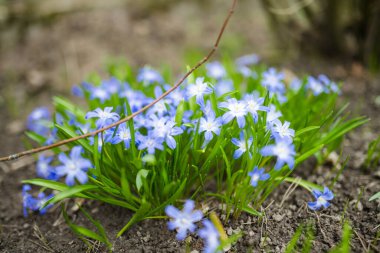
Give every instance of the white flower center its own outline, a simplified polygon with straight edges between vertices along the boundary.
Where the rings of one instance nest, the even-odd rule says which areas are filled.
[[[285,159],[289,156],[290,152],[289,148],[288,146],[281,143],[277,145],[276,145],[274,149],[274,153],[281,159]]]
[[[327,201],[322,197],[324,196],[321,196],[317,198],[317,202],[322,205],[326,203]]]
[[[109,118],[109,116],[110,114],[104,111],[100,111],[102,112],[99,112],[98,116],[100,117],[98,118],[105,119]]]
[[[46,172],[48,167],[46,163],[43,163],[39,165],[40,170],[44,172]]]
[[[259,180],[259,175],[258,174],[254,174],[251,179],[253,183],[254,182],[255,182]]]
[[[244,116],[245,112],[245,109],[243,104],[239,103],[235,103],[230,106],[230,111],[236,116]]]
[[[75,171],[77,169],[75,163],[71,161],[67,163],[66,166],[68,169],[68,170],[73,171]]]
[[[284,126],[280,126],[282,127],[278,127],[277,130],[280,136],[283,137],[288,135],[288,129]]]
[[[239,142],[239,149],[241,149],[244,153],[247,149],[247,142],[246,144],[245,140],[243,140]]]
[[[200,84],[196,86],[195,89],[196,94],[202,94],[204,92],[205,88],[203,84]]]
[[[124,140],[126,140],[130,139],[131,136],[130,135],[129,131],[124,131],[120,133],[120,138]]]
[[[250,111],[257,111],[259,108],[258,102],[257,104],[256,102],[251,100],[252,101],[248,101],[247,104],[247,106]]]
[[[183,217],[178,220],[182,227],[189,227],[190,224],[191,226],[191,222],[185,217]]]

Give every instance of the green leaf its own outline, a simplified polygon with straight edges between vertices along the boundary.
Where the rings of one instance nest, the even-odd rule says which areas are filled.
[[[30,131],[24,133],[29,137],[29,138],[38,143],[41,145],[43,145],[44,142],[45,144],[46,138],[33,132],[28,132]]]
[[[372,201],[376,199],[380,198],[380,192],[379,192],[375,194],[368,200],[371,201]]]
[[[248,213],[256,216],[260,216],[261,218],[262,214],[262,213],[257,211],[254,209],[248,206],[245,206],[241,209],[244,211]]]
[[[184,101],[181,101],[177,108],[176,114],[175,117],[175,122],[179,125],[181,125],[183,116],[184,114],[185,108]]]
[[[70,220],[68,216],[64,206],[62,206],[62,213],[64,218],[66,222],[73,231],[75,233],[80,236],[84,236],[89,238],[95,240],[102,242],[108,245],[109,244],[108,240],[107,240],[100,235],[84,227],[73,224]]]
[[[295,135],[295,137],[297,137],[311,131],[318,129],[320,129],[320,126],[309,126],[297,131]]]
[[[98,188],[98,186],[92,185],[76,185],[78,186],[74,186],[66,190],[59,193],[52,198],[47,201],[44,205],[45,206],[49,205],[47,204],[52,204],[56,203],[61,200],[68,198],[77,197],[80,192],[96,189]]]
[[[287,182],[294,183],[297,185],[301,186],[306,189],[310,191],[314,190],[312,189],[323,190],[323,187],[321,186],[310,182],[299,178],[286,177],[284,178],[277,178],[274,180],[282,180]]]
[[[183,192],[184,189],[186,185],[187,179],[184,179],[184,180],[175,193],[168,199],[162,203],[157,207],[151,211],[150,211],[148,215],[154,214],[155,213],[159,211],[165,207],[169,204],[172,203],[180,197]]]
[[[107,245],[109,249],[112,247],[112,243],[109,240],[106,233],[104,228],[99,221],[95,220],[92,216],[81,207],[79,206],[80,211],[84,214],[89,221],[96,227],[101,237],[105,240],[105,244]]]
[[[117,237],[119,237],[129,228],[134,224],[138,222],[144,218],[149,211],[151,207],[151,205],[150,203],[143,200],[140,207],[128,222],[122,229],[118,232]]]
[[[55,124],[55,127],[59,129],[60,131],[66,135],[66,137],[70,138],[78,136],[79,135],[72,130],[63,126],[59,125],[60,124]],[[89,152],[92,154],[93,153],[93,149],[90,145],[87,140],[83,139],[80,139],[76,141]]]
[[[143,184],[143,179],[145,180],[149,173],[149,170],[142,169],[137,173],[136,178],[136,186],[138,190],[140,190]]]
[[[33,179],[23,180],[22,183],[25,184],[32,184],[38,186],[45,187],[54,190],[61,191],[61,192],[66,190],[70,188],[67,185],[60,182],[57,182],[49,180],[36,178],[37,179]]]
[[[130,186],[127,177],[126,172],[126,168],[121,168],[121,192],[126,199],[130,198],[131,194]]]
[[[295,249],[304,229],[303,230],[303,225],[300,225],[297,229],[287,246],[285,250],[285,253],[289,253],[296,252]]]
[[[313,148],[302,154],[298,157],[297,158],[295,161],[295,165],[296,165],[302,162],[320,150],[324,147],[324,144],[320,144],[322,145],[319,145]]]

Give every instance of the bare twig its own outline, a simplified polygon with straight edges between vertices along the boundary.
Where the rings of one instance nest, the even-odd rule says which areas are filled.
[[[284,203],[294,191],[297,187],[301,179],[301,178],[298,177],[294,182],[292,182],[288,188],[283,196],[283,197],[279,206],[279,207],[283,207],[282,206]]]
[[[363,249],[367,250],[367,247],[365,243],[359,233],[354,229],[353,230],[355,234],[359,240],[363,248]],[[369,246],[368,249],[369,251]]]
[[[75,141],[93,136],[109,129],[132,119],[138,115],[142,113],[154,105],[176,89],[183,83],[185,79],[197,69],[210,59],[217,49],[222,36],[227,25],[230,19],[234,12],[238,0],[233,0],[232,5],[226,18],[223,23],[213,47],[206,56],[202,59],[192,68],[173,86],[152,102],[136,112],[112,124],[105,127],[89,133],[60,141],[53,144],[32,149],[0,158],[0,162],[8,161],[17,159],[24,156],[33,154],[52,149]]]

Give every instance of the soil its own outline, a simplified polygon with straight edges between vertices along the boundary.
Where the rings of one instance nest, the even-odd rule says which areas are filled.
[[[5,65],[0,76],[0,112],[0,155],[9,154],[24,148],[23,142],[24,118],[34,105],[49,105],[51,95],[68,91],[68,84],[80,81],[89,71],[98,70],[106,54],[130,56],[134,65],[150,62],[160,63],[159,58],[166,56],[176,64],[180,57],[168,53],[183,49],[188,36],[201,37],[203,31],[206,35],[214,26],[215,20],[220,14],[213,15],[208,24],[206,17],[202,22],[206,22],[206,28],[199,33],[183,33],[183,27],[174,21],[184,10],[189,11],[183,4],[175,9],[164,14],[155,13],[151,19],[124,17],[125,13],[119,10],[113,12],[113,31],[103,24],[106,14],[102,12],[74,14],[57,21],[53,26],[39,26],[31,28],[31,32],[22,43],[6,47],[6,53],[0,57],[0,67]],[[292,65],[282,63],[282,67],[300,72],[325,73],[337,80],[344,80],[342,99],[350,101],[350,109],[354,114],[368,116],[372,121],[348,135],[344,143],[344,156],[352,157],[333,188],[335,196],[331,207],[318,213],[308,210],[306,203],[314,198],[299,186],[285,196],[290,185],[285,183],[277,189],[264,205],[265,219],[243,214],[236,220],[229,220],[223,225],[228,234],[242,232],[243,236],[231,247],[231,252],[283,252],[299,225],[311,223],[315,233],[312,252],[325,252],[340,243],[343,220],[349,220],[353,230],[351,245],[353,252],[380,252],[380,201],[367,201],[371,196],[380,190],[380,168],[363,168],[363,161],[368,143],[380,134],[379,104],[374,101],[380,96],[380,79],[368,74],[360,64],[322,63],[305,63],[303,58]],[[78,239],[66,225],[57,207],[43,216],[31,215],[25,219],[22,215],[21,180],[35,177],[33,158],[26,158],[13,163],[0,163],[0,252],[106,252],[104,245]],[[111,239],[115,252],[185,252],[186,243],[176,241],[174,233],[167,230],[165,220],[145,220],[134,226],[118,239],[114,239],[116,234],[132,215],[124,209],[91,201],[83,203],[84,208],[103,224]],[[336,175],[333,163],[317,167],[312,159],[297,169],[293,175],[320,184],[330,185]],[[192,250],[202,251],[202,242],[198,238],[190,236],[186,240]],[[70,210],[71,219],[81,225],[90,226],[77,210]],[[124,31],[118,24],[124,21],[134,23],[132,31]],[[213,203],[202,203],[203,208],[208,205],[223,217],[220,205]],[[100,37],[115,34],[121,35],[99,45]],[[61,54],[55,51],[43,52],[51,43],[62,49]],[[245,38],[254,45],[262,44],[262,38]],[[113,48],[128,40],[132,43],[119,51]],[[62,75],[63,57],[66,62],[66,74]],[[150,41],[143,47],[136,47],[143,41]],[[160,49],[166,48],[165,52],[154,50],[159,45]],[[25,55],[24,62],[19,61],[20,55]],[[79,47],[71,50],[70,43]],[[166,34],[154,32],[159,28]],[[98,26],[90,24],[94,18]],[[48,40],[43,36],[51,32]],[[255,47],[260,52],[267,49]],[[69,43],[62,42],[65,37]],[[90,36],[85,38],[79,34]],[[32,58],[40,53],[40,57]],[[238,33],[242,30],[232,30]]]

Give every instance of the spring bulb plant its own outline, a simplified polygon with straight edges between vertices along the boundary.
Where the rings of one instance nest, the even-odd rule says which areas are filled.
[[[24,180],[25,184],[39,186],[56,194],[39,205],[41,211],[68,198],[92,199],[125,208],[133,212],[134,216],[124,227],[120,228],[119,236],[135,223],[148,217],[162,214],[166,207],[166,213],[172,220],[168,228],[178,230],[178,239],[183,239],[186,234],[195,230],[193,223],[201,219],[201,213],[192,212],[194,202],[187,202],[182,212],[172,205],[183,199],[194,199],[212,197],[225,204],[226,217],[238,217],[242,211],[259,216],[258,209],[270,195],[272,191],[284,181],[292,180],[291,173],[308,157],[317,156],[319,162],[323,162],[330,152],[338,148],[345,134],[368,121],[363,117],[348,119],[343,107],[338,107],[339,85],[322,75],[315,77],[290,77],[280,70],[261,64],[257,55],[248,55],[233,61],[227,58],[220,62],[212,62],[190,75],[184,84],[147,110],[131,120],[85,139],[80,139],[63,147],[53,149],[54,154],[50,156],[43,154],[37,158],[37,179]],[[28,137],[42,145],[88,133],[109,125],[139,110],[161,95],[174,82],[169,71],[162,73],[150,67],[145,67],[136,73],[125,63],[109,65],[109,78],[103,79],[93,74],[84,82],[73,88],[73,94],[79,98],[74,100],[58,97],[54,97],[54,110],[50,111],[43,107],[35,109],[28,118]],[[316,209],[326,206],[332,195],[326,192],[313,191],[318,201],[309,207]],[[198,236],[205,237],[214,230],[206,221]],[[26,209],[36,210],[36,204],[28,204],[30,196],[25,190],[24,197]],[[302,182],[309,191],[323,189],[310,182]],[[208,239],[208,245],[214,245],[217,238]]]

